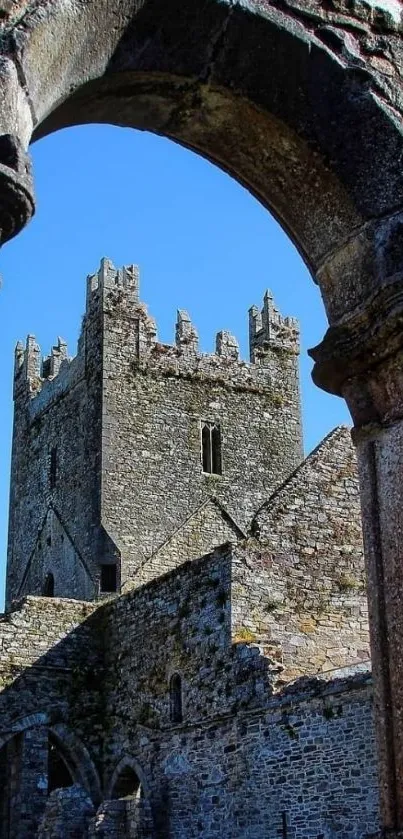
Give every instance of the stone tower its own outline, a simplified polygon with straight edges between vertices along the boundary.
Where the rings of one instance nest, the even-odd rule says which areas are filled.
[[[88,277],[86,310],[76,358],[69,358],[66,345],[60,338],[48,357],[42,359],[36,339],[29,335],[25,346],[17,344],[14,383],[15,410],[13,440],[7,580],[7,602],[25,593],[45,593],[90,600],[102,592],[117,590],[134,576],[140,566],[211,496],[240,529],[246,529],[256,510],[301,461],[302,451],[298,366],[299,336],[297,321],[280,316],[268,292],[261,312],[254,306],[250,311],[250,363],[240,360],[237,340],[226,331],[218,332],[214,354],[199,353],[197,332],[185,310],[178,313],[174,346],[157,341],[156,326],[139,297],[139,273],[134,265],[117,270],[108,259],[103,259],[99,271]]]

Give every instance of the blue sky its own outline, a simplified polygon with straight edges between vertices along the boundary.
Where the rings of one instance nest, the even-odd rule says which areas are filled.
[[[101,256],[109,256],[117,266],[135,262],[141,267],[141,295],[157,321],[160,340],[173,342],[176,308],[187,308],[198,330],[203,351],[213,350],[215,332],[227,328],[239,338],[243,358],[247,358],[247,310],[254,303],[260,305],[265,288],[271,288],[282,313],[299,317],[302,333],[301,371],[305,449],[308,453],[333,426],[351,421],[343,402],[316,389],[310,380],[311,363],[305,351],[320,341],[327,326],[320,294],[295,248],[272,217],[248,192],[227,175],[198,156],[165,139],[145,133],[108,126],[87,126],[60,131],[32,146],[37,198],[37,214],[26,230],[1,250],[2,287],[0,291],[1,329],[0,338],[0,369],[2,385],[0,424],[0,609],[5,568],[12,416],[12,377],[14,345],[28,333],[35,334],[45,355],[59,334],[68,341],[70,354],[74,354],[85,298],[85,276],[97,269]]]

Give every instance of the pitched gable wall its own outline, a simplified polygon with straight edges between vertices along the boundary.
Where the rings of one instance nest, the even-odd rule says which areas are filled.
[[[361,529],[358,483],[355,456],[348,429],[336,428],[259,511],[252,524],[251,532],[259,536],[238,545],[235,550],[239,559],[234,583],[236,594],[233,610],[234,635],[241,637],[249,633],[250,637],[265,644],[268,653],[285,664],[283,677],[287,680],[296,676],[332,669],[369,658],[368,614]]]
[[[128,580],[129,586],[137,587],[178,567],[189,560],[194,560],[208,553],[217,546],[230,542],[235,542],[244,535],[237,525],[215,499],[208,499],[190,516],[180,526],[141,566],[132,578]]]

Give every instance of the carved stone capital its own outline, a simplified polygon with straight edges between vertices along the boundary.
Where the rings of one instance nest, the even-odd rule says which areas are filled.
[[[399,280],[379,288],[367,303],[365,309],[361,309],[346,320],[328,329],[322,343],[308,352],[315,362],[312,374],[314,382],[322,389],[345,398],[357,427],[374,422],[388,422],[403,417],[403,283]]]
[[[0,138],[0,244],[3,244],[20,232],[33,216],[35,209],[34,193],[30,158],[22,147],[18,138],[10,134],[2,134]]]

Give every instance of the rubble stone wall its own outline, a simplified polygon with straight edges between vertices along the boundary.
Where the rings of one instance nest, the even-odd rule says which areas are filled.
[[[42,594],[47,573],[54,575],[54,591],[56,596],[92,599],[97,591],[98,566],[97,559],[102,546],[99,525],[100,514],[101,372],[100,360],[101,344],[100,322],[90,316],[84,324],[77,356],[72,360],[68,358],[66,345],[59,342],[48,359],[43,359],[38,345],[32,336],[28,337],[25,349],[17,344],[14,386],[14,422],[11,479],[7,580],[7,602],[24,594]],[[73,566],[79,572],[72,578]]]
[[[92,604],[71,600],[30,596],[15,604],[15,608],[0,618],[0,748],[4,737],[24,730],[23,720],[27,720],[28,728],[31,716],[36,725],[63,723],[73,730],[77,738],[99,754],[101,731],[97,724],[100,698],[93,687],[102,670],[102,612]]]
[[[251,529],[256,535],[237,545],[234,555],[240,560],[234,567],[232,620],[234,637],[243,637],[265,645],[266,653],[285,664],[284,680],[370,659],[368,616],[358,483],[355,455],[348,428],[336,428],[274,494],[255,516]]]
[[[130,756],[140,766],[146,794],[151,804],[155,837],[181,839],[202,836],[230,839],[276,839],[285,828],[289,837],[308,839],[322,834],[328,838],[362,836],[378,824],[378,803],[372,716],[372,690],[367,670],[361,664],[362,672],[339,671],[319,678],[301,679],[273,694],[279,669],[257,644],[234,640],[231,634],[231,610],[236,606],[230,595],[234,577],[233,560],[227,547],[201,560],[189,563],[106,606],[107,617],[107,705],[108,733],[105,769],[107,779],[130,749]],[[170,719],[170,676],[178,672],[182,680],[183,722]]]
[[[209,496],[215,496],[242,529],[266,498],[302,459],[301,420],[297,362],[299,345],[296,322],[279,315],[269,298],[264,301],[273,330],[263,342],[260,322],[257,327],[261,342],[255,353],[255,363],[240,361],[235,338],[219,332],[215,353],[204,354],[199,351],[196,331],[186,312],[178,312],[175,346],[161,344],[156,339],[156,325],[138,298],[138,277],[127,279],[128,269],[120,280],[113,265],[105,260],[97,282],[104,284],[104,370],[102,520],[106,529],[118,546],[122,556],[122,579],[131,578],[146,558],[156,551]],[[215,422],[220,426],[222,449],[222,475],[203,473],[201,457],[201,421]]]
[[[154,839],[189,839],[202,835],[230,839],[277,839],[281,829],[294,839],[310,839],[323,834],[328,839],[362,837],[379,823],[370,677],[364,667],[297,681],[275,692],[282,667],[258,643],[234,638],[231,614],[236,607],[236,549],[226,546],[202,559],[189,562],[158,579],[98,607],[78,601],[29,597],[0,621],[0,642],[3,690],[0,699],[1,729],[7,742],[23,741],[34,746],[36,769],[26,749],[21,752],[23,771],[15,764],[23,785],[27,829],[22,839],[35,835],[41,821],[42,835],[53,836],[71,795],[75,803],[70,817],[83,825],[90,816],[89,798],[99,815],[91,817],[90,835],[102,835],[109,822],[116,828],[108,795],[116,769],[127,758],[137,766],[148,814],[142,825]],[[67,725],[73,736],[64,743],[72,763],[74,780],[88,795],[68,791],[46,798],[46,738],[48,730],[58,739]],[[182,719],[172,718],[172,674],[181,677]],[[94,774],[103,781],[104,802],[94,794]],[[38,786],[39,774],[45,778],[44,784]]]
[[[234,542],[246,536],[214,498],[210,498],[199,507],[150,557],[145,560],[134,575],[128,580],[128,584],[136,587],[146,583],[178,567],[186,561],[190,561],[201,557],[209,552],[213,546],[219,546],[229,542]]]

